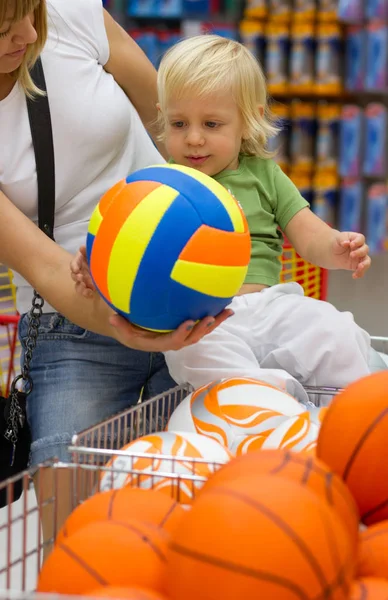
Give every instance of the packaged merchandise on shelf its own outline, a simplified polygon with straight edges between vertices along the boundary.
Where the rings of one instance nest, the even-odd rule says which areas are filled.
[[[310,173],[314,170],[314,165],[315,136],[316,130],[316,108],[314,103],[310,103],[299,101],[294,101],[291,105],[291,119],[292,127],[291,132],[290,155],[291,165],[296,171]]]
[[[363,167],[363,174],[369,176],[382,176],[386,173],[387,159],[387,110],[386,106],[380,103],[370,103],[365,110],[365,143]]]
[[[265,52],[265,43],[264,24],[257,20],[249,19],[245,19],[240,22],[239,30],[241,42],[246,46],[263,67],[264,64]]]
[[[387,20],[388,16],[388,0],[366,0],[366,4],[365,15],[368,20]]]
[[[289,24],[273,21],[269,21],[266,26],[266,46],[265,69],[267,78],[268,90],[271,94],[283,94],[287,93],[288,87],[288,61],[290,37],[289,36]]]
[[[316,41],[316,71],[315,90],[317,94],[328,95],[338,95],[343,88],[342,82],[341,51],[342,39],[340,26],[336,23],[319,23],[317,28]]]
[[[313,187],[312,182],[312,178],[309,174],[296,171],[291,171],[289,175],[290,178],[297,188],[305,200],[310,203],[310,206],[313,206],[314,200]]]
[[[128,8],[127,12],[129,16],[134,17],[152,17],[157,16],[156,7],[156,0],[129,0],[128,4]]]
[[[275,159],[283,171],[287,172],[289,165],[289,148],[290,126],[290,112],[289,107],[283,104],[277,103],[271,107],[272,114],[276,117],[276,125],[279,129],[279,134],[275,137],[270,139],[268,145],[268,150],[271,152],[276,153]]]
[[[339,181],[338,177],[336,174],[323,171],[317,171],[313,180],[313,202],[312,209],[315,214],[332,227],[336,225],[336,212],[338,195]]]
[[[183,5],[182,0],[155,0],[156,4],[156,14],[161,17],[170,18],[181,18],[183,10]]]
[[[385,90],[387,87],[388,76],[387,72],[388,62],[388,28],[386,24],[377,22],[368,23],[367,30],[366,55],[366,64],[365,89],[370,90]]]
[[[271,19],[279,21],[289,22],[291,18],[293,11],[293,4],[292,0],[268,0],[268,14]]]
[[[338,0],[318,0],[318,10],[317,15],[318,21],[337,21],[338,17],[337,11],[338,9]]]
[[[312,22],[301,23],[297,21],[292,24],[291,33],[290,71],[289,78],[289,89],[291,93],[304,93],[311,94],[314,89],[314,83],[315,57],[314,52],[315,48],[314,25]]]
[[[340,193],[339,216],[339,229],[343,231],[352,231],[361,232],[362,218],[362,210],[364,194],[364,187],[362,181],[358,179],[343,179],[341,183]]]
[[[192,16],[196,17],[197,16],[201,17],[212,14],[212,0],[182,0],[182,11],[181,16],[188,17]]]
[[[338,17],[341,21],[349,23],[361,23],[364,17],[364,0],[339,0],[338,7]]]
[[[253,18],[262,19],[266,17],[267,13],[267,5],[266,0],[247,0],[245,10],[245,14],[247,18]],[[235,2],[235,0],[230,1]]]
[[[367,234],[366,236],[370,251],[371,254],[384,251],[387,237],[387,208],[388,204],[387,195],[387,184],[377,183],[371,185],[367,192]]]
[[[316,0],[294,0],[292,15],[294,20],[300,20],[304,22],[307,21],[311,21],[315,19],[317,10]]]
[[[345,88],[350,91],[359,91],[364,89],[365,74],[366,54],[365,50],[366,46],[366,32],[363,26],[359,25],[353,25],[347,29],[345,44]]]
[[[339,168],[342,177],[359,177],[361,174],[361,155],[363,136],[363,111],[358,105],[345,105],[342,107],[340,127]]]
[[[338,160],[339,131],[341,108],[339,104],[320,102],[317,107],[317,125],[316,148],[316,165],[318,169],[323,169],[327,171],[337,172]]]

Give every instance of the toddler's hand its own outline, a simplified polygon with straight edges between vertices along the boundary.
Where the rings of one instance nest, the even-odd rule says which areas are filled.
[[[82,245],[72,260],[70,264],[71,276],[76,285],[75,285],[77,293],[87,298],[93,298],[96,290],[90,274],[86,256],[86,247]]]
[[[371,264],[371,259],[369,255],[369,249],[365,241],[365,236],[360,233],[352,232],[341,232],[337,235],[334,252],[339,262],[338,267],[344,269],[353,271],[352,279],[357,279],[363,277],[366,272],[369,268]]]

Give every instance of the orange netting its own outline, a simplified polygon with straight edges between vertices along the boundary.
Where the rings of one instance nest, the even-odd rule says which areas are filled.
[[[286,283],[295,281],[303,287],[306,296],[312,297],[318,299],[325,300],[327,295],[327,274],[325,270],[311,264],[307,262],[299,256],[291,245],[286,241],[284,245],[283,252],[281,259],[282,264],[281,283]]]

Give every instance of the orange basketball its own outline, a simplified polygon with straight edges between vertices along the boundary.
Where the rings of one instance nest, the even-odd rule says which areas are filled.
[[[360,540],[358,554],[358,561],[357,574],[361,577],[379,577],[388,579],[388,521],[383,521],[364,530],[360,535]]]
[[[212,475],[199,494],[204,493],[208,490],[227,481],[243,477],[260,477],[264,474],[281,476],[291,479],[317,493],[329,507],[335,510],[347,529],[355,545],[358,539],[359,516],[356,504],[349,490],[340,478],[336,475],[321,461],[310,455],[277,449],[278,450],[261,450],[249,453],[233,459]]]
[[[164,587],[166,540],[168,535],[161,529],[135,520],[131,522],[100,521],[92,523],[79,530],[56,546],[44,564],[38,579],[37,591],[81,595],[99,586],[143,586],[161,592]]]
[[[376,578],[363,578],[365,579],[356,580],[353,584],[349,598],[349,600],[388,600],[388,581]]]
[[[189,512],[184,515],[178,528],[172,535],[167,562],[167,589],[171,600],[234,600],[238,598],[286,600],[305,599],[347,600],[354,570],[355,554],[348,533],[336,514],[313,492],[291,480],[273,475],[264,475],[253,479],[249,477],[227,481],[199,495]]]
[[[99,588],[92,591],[89,591],[87,595],[91,597],[101,597],[113,599],[140,600],[167,600],[166,597],[147,589],[136,587],[126,588],[105,586],[105,587]]]
[[[179,521],[184,511],[181,505],[165,494],[152,490],[147,490],[136,488],[126,487],[99,493],[91,497],[77,507],[68,518],[58,534],[56,543],[61,543],[64,539],[90,523],[102,520],[111,520],[124,522],[135,519],[150,523],[156,526],[162,527],[168,531],[172,531]]]
[[[362,521],[368,525],[388,518],[388,461],[386,457],[386,447],[388,436],[388,371],[381,371],[361,379],[350,385],[332,401],[321,427],[318,439],[317,456],[342,477],[350,489],[358,505]]]

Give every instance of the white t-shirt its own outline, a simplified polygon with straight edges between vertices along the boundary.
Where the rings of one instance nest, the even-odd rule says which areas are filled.
[[[55,241],[72,253],[85,242],[89,218],[100,198],[110,187],[133,171],[146,166],[164,162],[148,136],[133,105],[111,75],[102,69],[109,57],[109,46],[104,24],[101,0],[48,0],[49,26],[48,40],[42,54],[42,59],[50,107],[54,141],[56,184]],[[37,188],[36,169],[25,96],[17,83],[7,98],[0,102],[0,189],[20,210],[37,223]],[[18,288],[17,307],[22,314],[30,309],[32,288],[16,273],[15,282]],[[46,303],[45,312],[54,310]]]

